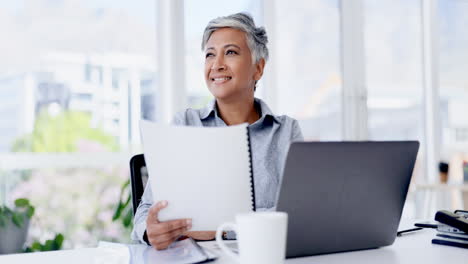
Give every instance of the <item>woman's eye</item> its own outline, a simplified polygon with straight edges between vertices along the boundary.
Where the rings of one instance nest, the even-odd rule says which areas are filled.
[[[232,50],[228,50],[226,53],[227,55],[234,54],[238,54],[236,51]]]
[[[212,53],[207,53],[205,56],[205,58],[211,57],[215,55]]]

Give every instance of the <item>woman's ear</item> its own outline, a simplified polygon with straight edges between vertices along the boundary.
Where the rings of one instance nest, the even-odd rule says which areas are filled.
[[[260,80],[263,74],[264,69],[265,65],[265,61],[262,57],[255,65],[255,69],[254,80],[256,81]]]

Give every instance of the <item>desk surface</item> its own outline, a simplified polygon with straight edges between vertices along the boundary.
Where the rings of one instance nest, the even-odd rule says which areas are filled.
[[[377,263],[381,264],[406,263],[423,263],[427,264],[454,263],[464,263],[468,257],[468,250],[466,249],[431,244],[431,240],[435,236],[436,230],[423,230],[398,237],[393,245],[377,249],[323,255],[292,259],[288,259],[285,263],[325,263],[329,264],[340,263]],[[117,250],[110,251],[99,248],[89,248],[85,249],[66,250],[51,252],[32,253],[0,256],[0,263],[20,264],[27,263],[65,263],[69,264],[80,263],[101,263],[136,264],[134,260],[129,262],[129,257],[128,252],[124,252]],[[210,263],[223,264],[236,263],[226,256],[221,255],[219,259]],[[201,246],[213,249],[216,248],[215,242],[202,242]],[[221,254],[217,249],[216,253]]]
[[[293,259],[289,259],[285,262],[299,264],[312,263],[316,264],[323,263],[331,264],[340,263],[377,263],[381,264],[406,263],[442,264],[447,263],[462,263],[468,259],[468,250],[454,247],[431,244],[431,239],[435,237],[436,230],[421,230],[398,237],[393,245],[376,249],[322,255]],[[212,263],[235,263],[226,256],[224,256]],[[209,248],[215,248],[214,242],[204,242],[202,245]]]

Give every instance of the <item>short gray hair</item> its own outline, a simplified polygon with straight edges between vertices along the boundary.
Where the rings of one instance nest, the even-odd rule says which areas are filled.
[[[257,63],[263,58],[266,62],[268,59],[269,53],[267,48],[268,38],[264,27],[256,27],[253,18],[249,14],[245,13],[237,13],[228,16],[220,17],[214,19],[209,22],[204,31],[203,36],[201,48],[204,50],[207,43],[213,32],[221,28],[232,28],[240,30],[246,33],[247,40],[247,44],[252,54],[252,62]]]

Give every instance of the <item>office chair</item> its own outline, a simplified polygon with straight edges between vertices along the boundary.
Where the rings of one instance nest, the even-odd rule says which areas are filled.
[[[148,177],[145,160],[143,154],[139,154],[132,157],[130,161],[131,185],[131,190],[133,210],[133,214],[135,215],[136,211],[141,200]]]

